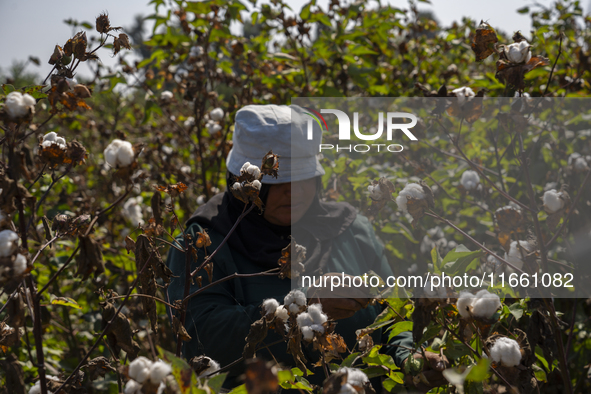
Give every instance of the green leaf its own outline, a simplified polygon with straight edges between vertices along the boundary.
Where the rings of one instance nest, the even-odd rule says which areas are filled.
[[[231,390],[228,394],[248,394],[248,392],[245,387],[245,384],[241,384],[243,385],[238,386]]]
[[[293,382],[295,378],[295,376],[291,370],[279,370],[277,374],[278,380],[280,384],[286,382]]]
[[[441,330],[441,326],[437,324],[432,324],[423,334],[423,335],[418,343],[422,344],[425,342],[427,342],[437,336]]]
[[[356,359],[361,353],[359,352],[354,352],[356,353],[352,353],[345,358],[341,363],[341,367],[351,367],[354,362]]]
[[[196,376],[192,369],[185,360],[177,357],[172,353],[159,347],[157,348],[161,359],[170,364],[172,369],[172,373],[180,389],[182,394],[198,394],[203,391],[198,388],[199,384]]]
[[[145,110],[144,119],[142,120],[142,124],[146,124],[151,118],[154,113],[158,114],[162,116],[162,110],[159,105],[155,102],[151,100],[147,100],[145,106]]]
[[[403,332],[410,331],[412,331],[413,327],[413,322],[409,321],[404,321],[396,323],[389,328],[390,332],[388,340],[389,341],[394,337],[399,334]]]
[[[219,393],[226,378],[228,374],[228,372],[224,372],[214,376],[208,379],[207,383],[208,387],[214,391],[214,392]]]
[[[5,95],[12,92],[16,90],[13,85],[7,84],[2,84],[2,88]]]
[[[488,375],[490,362],[484,357],[479,360],[477,364],[472,367],[470,371],[466,377],[466,379],[476,382],[480,382],[486,379]]]
[[[516,320],[518,320],[522,317],[524,313],[524,311],[523,307],[517,302],[509,306],[509,312],[514,316]]]
[[[435,274],[440,274],[441,272],[442,260],[437,248],[438,247],[434,247],[431,251],[431,256]]]
[[[51,304],[54,305],[61,305],[71,307],[77,309],[82,309],[76,301],[70,298],[66,297],[58,297],[51,295]]]

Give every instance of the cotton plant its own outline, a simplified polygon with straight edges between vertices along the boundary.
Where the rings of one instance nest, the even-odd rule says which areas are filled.
[[[407,203],[409,199],[414,199],[423,200],[426,196],[422,186],[416,183],[408,183],[404,188],[399,194],[396,198],[396,202],[400,210],[405,213],[409,213],[408,210]]]
[[[54,146],[62,150],[66,150],[67,149],[67,145],[66,140],[62,137],[58,136],[58,134],[54,132],[50,132],[44,135],[41,143],[41,147],[44,148],[49,148],[53,146]]]
[[[519,269],[523,268],[524,262],[527,258],[529,253],[533,252],[535,250],[535,246],[528,241],[521,240],[517,241],[512,241],[510,245],[509,252],[505,252],[504,260],[512,264]]]
[[[462,318],[466,319],[474,317],[490,319],[501,306],[501,304],[499,296],[484,289],[475,294],[465,291],[460,292],[456,305],[459,313]]]
[[[117,169],[127,167],[133,163],[135,159],[135,153],[132,144],[129,142],[118,139],[114,139],[107,147],[104,151],[105,160],[109,166]]]
[[[141,394],[143,387],[157,388],[157,394],[163,393],[166,386],[164,382],[165,378],[172,372],[171,366],[162,360],[158,360],[154,362],[142,356],[138,357],[129,364],[128,373],[130,380],[126,383],[124,391],[125,394]]]
[[[322,304],[318,303],[308,305],[307,311],[299,314],[296,320],[299,328],[305,341],[311,341],[314,339],[315,333],[324,334],[325,332],[325,328],[323,324],[328,321],[328,317],[322,310]]]
[[[517,64],[520,63],[527,63],[531,59],[532,55],[530,50],[531,46],[527,41],[523,40],[509,45],[504,46],[503,50],[506,57],[509,62]]]
[[[573,167],[571,168],[573,168],[575,172],[584,172],[589,170],[589,166],[587,161],[585,157],[583,157],[580,153],[574,152],[568,158],[568,165]]]
[[[15,120],[31,115],[35,113],[35,109],[36,101],[32,96],[27,93],[23,94],[17,91],[13,91],[8,94],[4,104],[6,113],[11,119]]]
[[[346,382],[341,387],[338,394],[355,394],[366,393],[365,389],[367,385],[371,385],[368,377],[362,370],[356,368],[344,367],[337,369],[337,373],[346,373],[347,377]]]
[[[546,213],[550,214],[554,214],[564,209],[566,205],[570,202],[570,198],[565,191],[557,191],[556,189],[546,190],[542,198],[543,202],[543,207]]]

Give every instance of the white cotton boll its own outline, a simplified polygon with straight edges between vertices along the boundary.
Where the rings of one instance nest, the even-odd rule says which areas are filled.
[[[129,364],[128,375],[133,379],[143,384],[143,382],[149,373],[149,369],[152,363],[150,360],[145,357],[141,356],[138,357]],[[139,378],[140,374],[143,374],[144,369],[146,372],[143,380]]]
[[[261,187],[261,182],[259,180],[255,180],[252,182],[252,186],[256,189],[260,191]]]
[[[306,298],[305,294],[301,291],[297,290],[293,290],[295,299],[295,303],[300,306],[305,306],[307,301]]]
[[[505,260],[511,263],[517,267],[517,268],[521,269],[524,263],[522,259],[522,253],[524,258],[528,253],[533,251],[534,247],[527,241],[511,241],[509,253],[505,253]]]
[[[134,154],[133,147],[131,143],[127,141],[123,141],[118,139],[114,139],[107,147],[104,151],[105,160],[110,166],[115,168],[126,167],[130,165],[134,160]]]
[[[57,133],[52,131],[52,132],[47,133],[43,138],[43,142],[47,141],[54,142],[55,142],[57,137]]]
[[[491,318],[494,314],[501,306],[500,298],[497,294],[491,293],[484,289],[475,294],[476,295],[472,302],[472,314],[477,317],[486,318]]]
[[[350,384],[348,383],[346,383],[342,385],[338,393],[339,394],[358,394],[357,390]]]
[[[480,178],[477,172],[472,170],[467,170],[462,174],[460,182],[463,187],[467,190],[475,190],[480,182]]]
[[[305,327],[308,327],[315,323],[311,315],[307,312],[303,312],[297,316],[297,323],[301,330]]]
[[[125,202],[123,206],[122,215],[135,226],[144,224],[142,208],[141,204],[144,202],[141,196],[137,196],[139,197],[134,197],[130,198]]]
[[[511,367],[519,365],[521,358],[520,346],[515,340],[505,337],[498,338],[490,349],[491,360],[506,367]]]
[[[242,189],[242,187],[240,183],[239,182],[235,182],[232,186],[233,191],[234,190],[238,190],[237,191]]]
[[[173,154],[174,151],[172,147],[167,146],[163,146],[162,149],[163,153],[169,156]]]
[[[216,375],[215,371],[219,371],[220,367],[220,364],[214,360],[208,357],[209,361],[209,366],[206,370],[202,371],[200,375],[198,375],[198,378],[210,377],[214,375]]]
[[[461,291],[458,299],[456,304],[459,314],[464,318],[468,318],[471,316],[472,304],[474,300],[475,296],[471,293],[467,291]]]
[[[424,199],[425,195],[423,189],[419,184],[415,183],[411,183],[406,185],[402,191],[401,191],[396,199],[396,202],[398,206],[404,213],[408,213],[407,208],[407,202],[408,198]]]
[[[172,92],[168,91],[163,91],[162,93],[161,91],[160,97],[161,101],[165,102],[166,103],[170,102],[173,98],[174,97]]]
[[[130,380],[125,384],[124,394],[139,394],[141,391],[142,384],[139,383],[134,380]]]
[[[430,280],[427,280],[423,288],[425,295],[429,298],[447,298],[447,290],[445,287],[441,286],[434,287],[432,288]]]
[[[323,313],[322,308],[322,304],[318,303],[315,303],[310,305],[309,304],[307,312],[310,316],[312,319],[314,324],[318,324],[320,325],[326,322],[328,319],[327,315]]]
[[[33,114],[35,112],[34,108],[36,103],[35,99],[28,94],[24,94],[24,95],[17,91],[13,91],[6,96],[5,105],[6,112],[10,118],[16,119],[27,115],[30,110]]]
[[[384,198],[384,195],[379,185],[379,184],[375,185],[372,185],[368,186],[368,190],[371,198],[374,200],[379,200]]]
[[[359,369],[355,368],[343,367],[336,372],[347,372],[347,383],[358,388],[364,388],[365,383],[369,383],[369,379],[365,373]]]
[[[155,384],[161,383],[166,376],[172,372],[172,369],[170,365],[161,360],[158,360],[151,365],[150,372],[150,381]]]
[[[305,326],[301,328],[301,330],[303,339],[307,341],[312,341],[314,337],[314,332],[309,326]]]
[[[17,250],[19,243],[19,238],[17,234],[11,230],[4,230],[0,232],[0,257],[7,257],[13,254]]]
[[[74,89],[74,88],[78,83],[79,82],[75,79],[77,78],[65,78],[66,81],[70,90]]]
[[[217,123],[208,123],[206,126],[210,134],[213,134],[221,130],[223,128]]]
[[[558,192],[554,189],[545,192],[543,196],[543,202],[545,211],[550,214],[554,213],[562,209],[564,206],[565,201],[561,198],[562,196],[562,192]]]
[[[195,118],[191,116],[184,121],[184,127],[186,128],[190,128],[194,126],[195,124]]]
[[[56,141],[56,144],[60,145],[60,146],[65,148],[66,146],[66,140],[62,137],[57,137],[55,143]]]
[[[313,331],[318,332],[322,334],[325,332],[325,329],[323,325],[319,324],[312,324],[310,327]]]
[[[262,304],[263,310],[265,311],[265,315],[275,314],[276,311],[279,306],[279,302],[275,299],[271,298],[272,299],[265,299]]]
[[[222,120],[224,116],[224,110],[218,107],[212,110],[209,115],[212,120],[217,122]]]
[[[530,52],[531,45],[526,41],[522,41],[520,42],[511,44],[505,47],[504,51],[507,58],[510,62],[517,63],[528,62],[531,58],[531,50]]]
[[[458,100],[458,103],[461,107],[466,101],[466,100],[470,101],[472,97],[475,97],[475,94],[471,88],[469,87],[464,86],[453,90],[452,91],[456,96]]]
[[[250,165],[246,170],[246,172],[252,175],[256,178],[258,179],[260,176],[260,172],[261,172],[259,167],[255,165]]]
[[[410,274],[414,274],[418,272],[418,265],[417,263],[413,263],[407,270],[408,273]]]
[[[13,264],[13,271],[14,275],[19,276],[24,273],[27,268],[27,261],[26,257],[21,254],[17,254],[16,258]]]
[[[289,316],[288,310],[282,305],[280,305],[275,311],[275,317],[280,320],[284,322],[288,320]]]
[[[251,164],[249,163],[251,162],[245,162],[241,168],[240,173],[241,175],[245,173],[247,173],[247,171]]]
[[[573,166],[573,168],[577,171],[584,171],[588,170],[588,165],[584,157],[583,157],[578,153],[575,152],[570,155],[568,159],[568,164]]]
[[[300,306],[294,303],[291,303],[288,308],[290,313],[295,314],[297,314],[300,310]]]

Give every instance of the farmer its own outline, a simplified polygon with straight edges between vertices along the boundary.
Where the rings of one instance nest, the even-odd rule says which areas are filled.
[[[280,156],[278,177],[263,176],[259,196],[265,206],[262,215],[256,207],[245,216],[213,259],[213,282],[235,273],[253,274],[277,268],[282,249],[290,243],[290,235],[307,249],[304,273],[312,275],[362,275],[370,269],[383,275],[391,275],[382,246],[375,237],[371,224],[349,204],[323,202],[319,197],[321,176],[325,173],[316,155],[321,136],[320,129],[314,129],[312,141],[306,138],[307,124],[299,106],[247,105],[236,113],[232,148],[226,160],[228,189],[233,185],[244,163],[259,164],[269,149]],[[251,324],[261,318],[261,305],[264,299],[275,298],[281,304],[292,288],[291,279],[272,276],[236,277],[211,287],[189,300],[185,327],[192,340],[184,342],[183,353],[187,360],[199,355],[211,357],[223,367],[241,358]],[[308,302],[321,302],[323,311],[331,319],[337,321],[335,332],[343,337],[349,350],[356,346],[356,331],[371,324],[382,310],[381,305],[370,305],[368,296],[353,288],[342,286],[332,290],[309,287],[307,291]],[[212,244],[207,249],[208,256],[218,247],[244,210],[246,204],[227,191],[215,196],[196,211],[188,221],[186,231],[195,241],[198,232],[208,231]],[[183,298],[185,278],[185,255],[175,248],[170,248],[167,263],[176,276],[167,290],[171,302]],[[269,330],[262,349],[257,351],[257,357],[278,361],[285,366],[294,366],[294,362],[279,334]],[[411,332],[405,332],[395,337],[385,349],[401,367],[413,345]],[[311,367],[318,358],[303,342],[303,352],[309,362],[307,367],[316,373],[308,378],[314,383],[321,384],[324,377],[323,369]],[[244,362],[238,362],[231,368],[225,386],[230,387],[238,384],[237,378],[244,370]],[[445,383],[439,371],[432,370],[424,372],[432,386]],[[387,343],[387,332],[382,338],[382,329],[373,333],[374,343]],[[428,353],[427,369],[439,361],[439,356]],[[199,266],[205,257],[201,248],[191,270]],[[199,272],[202,287],[209,283],[207,272]],[[191,293],[201,288],[193,283]],[[292,126],[292,107],[296,115]]]

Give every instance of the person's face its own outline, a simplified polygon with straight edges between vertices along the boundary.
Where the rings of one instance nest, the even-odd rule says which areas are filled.
[[[264,219],[271,223],[276,225],[287,226],[299,221],[308,210],[314,199],[316,192],[316,180],[313,178],[307,180],[289,183],[284,183],[273,185],[270,187],[263,215]]]

